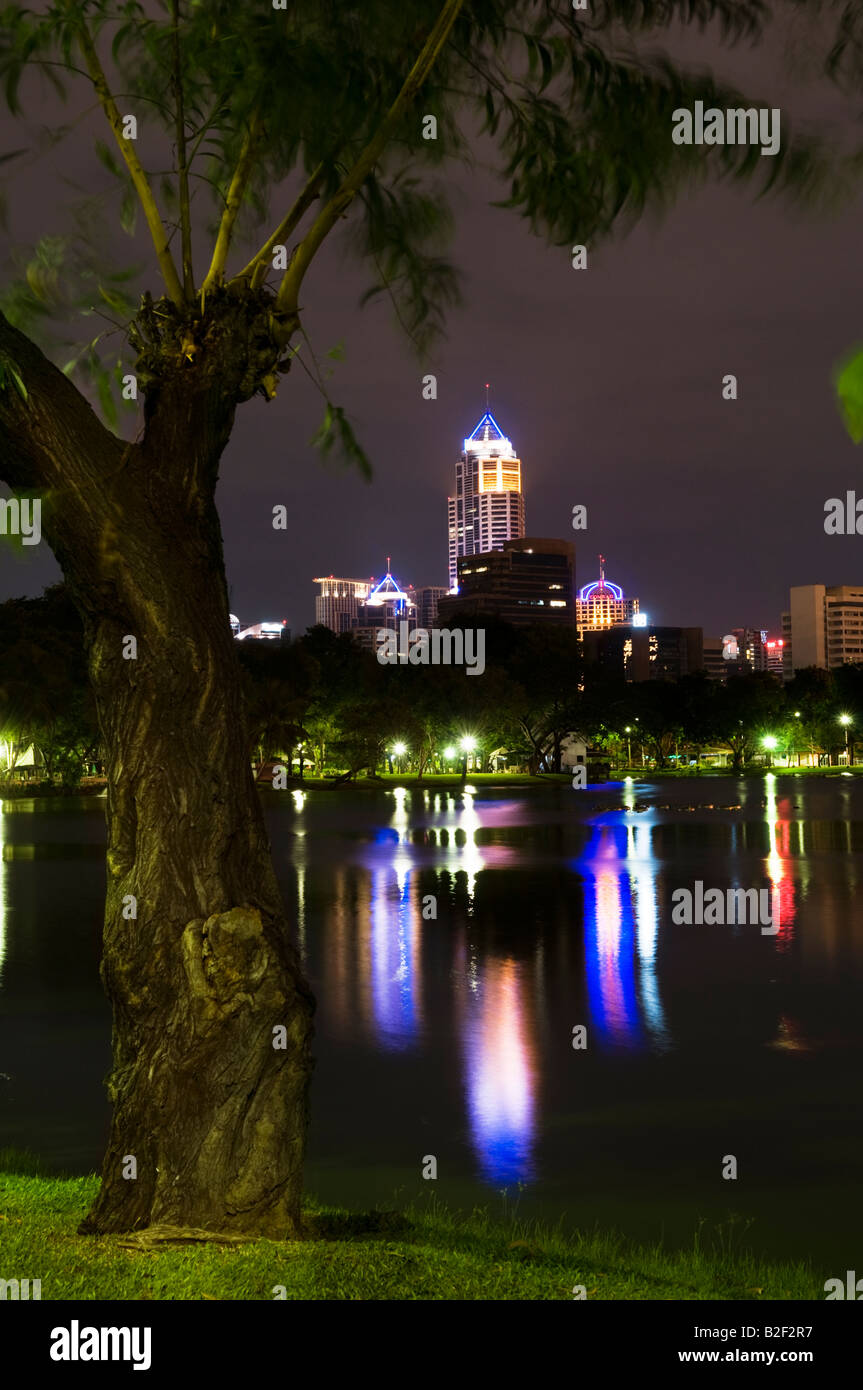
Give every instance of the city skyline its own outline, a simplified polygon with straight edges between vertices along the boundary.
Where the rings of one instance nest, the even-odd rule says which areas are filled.
[[[249,621],[284,618],[297,634],[313,621],[311,575],[379,573],[388,552],[406,582],[441,582],[443,516],[459,441],[482,412],[485,381],[491,381],[491,407],[529,459],[529,527],[534,534],[566,537],[573,504],[588,507],[588,531],[577,534],[579,579],[585,575],[581,555],[611,554],[617,583],[640,598],[655,621],[697,624],[720,635],[730,623],[777,629],[791,586],[855,581],[859,537],[824,534],[824,501],[859,483],[859,452],[846,436],[833,396],[832,368],[859,333],[853,296],[863,199],[858,196],[831,219],[811,213],[792,220],[778,203],[753,203],[746,191],[719,186],[684,194],[660,224],[645,224],[591,254],[587,271],[573,271],[565,248],[548,248],[490,203],[500,186],[479,170],[457,188],[466,208],[452,251],[466,273],[464,305],[451,311],[448,337],[428,367],[409,356],[383,304],[354,308],[366,284],[338,246],[327,246],[308,331],[317,352],[344,341],[344,359],[328,389],[351,418],[375,469],[372,483],[321,459],[309,441],[321,422],[321,395],[301,370],[277,399],[239,412],[218,489],[232,611]],[[0,547],[0,594],[35,595],[60,575],[44,543],[16,553]],[[34,175],[32,197],[23,197],[15,213],[15,234],[40,236],[45,217]],[[69,151],[63,171],[84,180],[90,154]],[[721,376],[737,369],[739,400],[721,400]],[[437,374],[437,399],[423,400],[422,377],[427,369]],[[272,506],[287,505],[288,530],[272,531]],[[501,313],[500,284],[507,284],[506,313]]]

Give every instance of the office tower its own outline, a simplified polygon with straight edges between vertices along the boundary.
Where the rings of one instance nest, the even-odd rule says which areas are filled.
[[[765,670],[782,680],[784,672],[784,642],[782,638],[773,638],[767,637],[765,642],[766,664]]]
[[[609,628],[586,630],[582,635],[586,684],[597,675],[616,677],[635,682],[651,680],[677,680],[682,676],[704,669],[703,633],[701,628],[688,628],[669,626],[642,627],[631,624],[616,624]]]
[[[415,598],[416,608],[415,622],[418,627],[424,629],[429,629],[437,626],[438,614],[438,606],[441,599],[447,595],[448,591],[447,586],[434,586],[427,585],[417,587],[413,592]]]
[[[448,498],[448,566],[450,590],[454,591],[458,583],[458,561],[462,558],[501,549],[506,541],[523,537],[525,533],[525,510],[521,479],[521,464],[509,439],[505,437],[491,414],[487,410],[470,436],[463,441],[463,451],[456,465],[456,495]]]
[[[767,635],[765,630],[743,627],[730,630],[723,638],[723,658],[726,669],[726,677],[754,672],[762,672],[768,670],[768,658],[766,646]]]
[[[389,565],[389,555],[386,561],[386,575],[375,584],[373,580],[370,594],[358,607],[351,632],[360,644],[374,649],[378,642],[377,632],[385,627],[392,632],[399,632],[399,623],[406,621],[412,627],[417,627],[417,608],[416,591],[411,587],[403,589],[397,580],[393,580]]]
[[[724,645],[721,637],[703,637],[703,668],[711,679],[724,682],[727,676],[727,664],[723,658]]]
[[[338,633],[349,631],[356,623],[360,604],[366,600],[374,583],[373,579],[363,581],[351,579],[336,578],[332,576],[317,578],[313,581],[322,587],[315,599],[315,623],[323,625]]]
[[[605,557],[599,554],[599,579],[584,586],[579,590],[576,605],[576,620],[579,633],[604,630],[617,623],[633,623],[637,626],[646,626],[646,615],[641,614],[639,619],[639,599],[627,598],[620,586],[606,579],[604,571]]]
[[[832,670],[842,665],[863,662],[863,586],[836,586],[812,585],[791,587],[789,611],[783,614],[783,673],[786,680],[793,676],[794,671],[813,666]]]
[[[480,616],[489,613],[515,625],[546,624],[574,626],[573,588],[575,556],[574,545],[557,539],[522,538],[506,540],[501,551],[490,551],[460,559],[458,563],[458,594],[441,599],[439,606],[439,617],[442,624],[460,612]]]

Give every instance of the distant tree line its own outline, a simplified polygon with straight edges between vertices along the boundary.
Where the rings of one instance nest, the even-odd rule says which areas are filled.
[[[490,760],[533,773],[560,771],[563,744],[572,735],[617,767],[628,763],[665,768],[680,762],[698,764],[707,751],[725,750],[736,772],[752,760],[787,756],[792,763],[814,753],[833,762],[863,727],[863,666],[845,666],[831,673],[810,667],[785,686],[766,672],[735,676],[722,685],[699,672],[676,681],[629,683],[584,669],[575,633],[561,628],[514,628],[495,619],[484,620],[486,670],[476,676],[455,665],[384,665],[352,638],[315,625],[294,643],[245,642],[237,645],[245,693],[249,759],[257,764],[274,761],[344,781],[386,769],[394,747],[405,746],[398,766],[421,777],[447,768],[444,751],[475,739],[477,767],[490,767]],[[15,759],[32,745],[38,750],[43,779],[68,787],[103,769],[98,727],[87,680],[81,623],[63,585],[56,585],[36,599],[11,599],[0,606],[0,777],[16,778]]]

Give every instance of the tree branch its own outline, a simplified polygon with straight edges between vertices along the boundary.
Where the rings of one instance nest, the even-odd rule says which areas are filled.
[[[194,297],[194,276],[192,260],[192,252],[188,168],[186,154],[185,123],[179,33],[179,0],[172,0],[172,83],[174,91],[180,219],[181,223],[181,246],[184,296],[189,301]]]
[[[234,283],[248,278],[253,286],[260,284],[267,274],[266,267],[275,246],[283,243],[298,224],[314,200],[325,170],[325,163],[322,161],[313,172],[307,183],[282,221],[260,249],[240,272],[233,279]]]
[[[170,298],[181,309],[184,302],[183,290],[169,249],[165,230],[154,195],[145,172],[130,141],[124,138],[120,114],[106,81],[92,38],[83,22],[79,20],[78,29],[79,44],[92,82],[121,154],[128,168],[153,241],[159,266]]]
[[[225,266],[233,232],[254,164],[257,143],[263,124],[259,114],[255,113],[246,132],[239,159],[231,180],[217,235],[216,241],[210,266],[201,289],[206,291],[223,278]]]
[[[466,0],[445,0],[443,7],[413,67],[395,101],[370,142],[365,148],[335,194],[321,211],[299,246],[283,279],[277,297],[278,307],[290,313],[297,313],[299,291],[308,267],[326,237],[338,220],[343,215],[382,154],[405,111],[416,96],[437,59]]]

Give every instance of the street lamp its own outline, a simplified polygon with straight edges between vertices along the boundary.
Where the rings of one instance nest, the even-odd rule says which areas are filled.
[[[454,746],[450,745],[444,749],[443,755],[445,764],[451,763],[455,758],[457,754],[457,750]]]
[[[767,763],[767,767],[772,767],[772,753],[777,746],[778,741],[776,737],[772,735],[768,735],[762,738],[762,743],[768,754]]]
[[[852,716],[846,713],[839,715],[839,722],[845,729],[846,765],[850,765],[849,729],[853,722]]]
[[[398,741],[393,744],[392,754],[399,759],[406,753],[407,747],[405,743],[401,741]],[[392,759],[390,759],[390,770],[392,773]],[[401,772],[401,767],[399,763],[398,771]]]
[[[460,746],[464,754],[462,772],[462,776],[466,777],[468,756],[473,753],[477,746],[477,741],[473,736],[467,735],[460,740]]]
[[[627,766],[631,767],[632,764],[631,759],[631,741],[630,737],[631,733],[631,726],[625,726],[625,732],[627,736]]]

